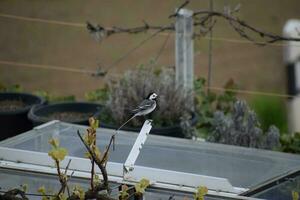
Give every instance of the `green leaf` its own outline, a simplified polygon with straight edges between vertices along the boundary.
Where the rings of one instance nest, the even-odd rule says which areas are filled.
[[[28,184],[23,184],[21,185],[22,191],[26,193],[28,190]]]
[[[47,200],[51,199],[47,196],[45,196],[46,194],[46,190],[44,186],[42,186],[38,188],[37,192],[41,194],[42,196],[43,194],[42,199],[43,200]]]
[[[292,191],[292,199],[295,200],[299,200],[299,193],[295,191]]]
[[[57,148],[59,147],[59,140],[54,138],[51,138],[49,141],[49,145],[50,143],[52,147]]]
[[[128,199],[129,195],[128,190],[128,186],[126,185],[122,185],[121,187],[121,191],[119,193],[119,198],[120,200],[124,200]]]
[[[94,185],[98,185],[102,182],[101,181],[99,176],[95,174],[94,177],[93,182],[94,180]]]
[[[39,191],[37,192],[43,195],[47,194],[46,193],[46,190],[44,186],[40,186],[42,187],[39,187],[37,191]]]
[[[68,153],[67,149],[60,147],[53,149],[48,152],[48,154],[51,158],[52,157],[53,160],[57,160],[60,161],[64,160],[65,157]]]
[[[94,119],[96,118],[91,117],[90,119],[89,117],[89,123],[91,128],[96,129],[99,127],[99,120]]]
[[[198,187],[196,192],[194,196],[194,199],[197,200],[204,200],[204,196],[208,193],[208,191],[207,187],[203,186],[199,186],[201,187]]]
[[[73,190],[73,194],[77,196],[77,198],[78,196],[80,200],[84,200],[85,198],[85,193],[83,189],[78,185],[75,185],[74,189]]]
[[[59,196],[59,200],[67,200],[67,196],[65,194],[61,193]]]
[[[138,182],[135,186],[136,193],[141,194],[143,194],[144,193],[146,188],[150,185],[150,181],[147,179],[143,178],[140,182]]]

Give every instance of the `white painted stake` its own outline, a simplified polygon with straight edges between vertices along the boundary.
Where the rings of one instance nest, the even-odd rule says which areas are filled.
[[[151,120],[146,120],[144,123],[142,128],[127,158],[127,159],[124,164],[124,174],[125,174],[134,169],[134,165],[137,158],[139,154],[141,149],[147,138],[148,134],[149,134],[152,127],[151,122],[153,121]]]
[[[194,60],[193,27],[193,11],[186,9],[180,9],[176,18],[176,35],[175,48],[176,70],[176,86],[184,88],[187,93],[193,90],[194,72]],[[192,107],[193,104],[193,96],[189,94],[190,98],[189,102]]]

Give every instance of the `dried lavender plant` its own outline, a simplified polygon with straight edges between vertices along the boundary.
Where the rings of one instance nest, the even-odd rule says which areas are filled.
[[[144,97],[145,98],[147,94],[154,91],[159,95],[158,102],[158,107],[151,117],[155,122],[156,125],[164,126],[167,125],[172,125],[180,122],[180,117],[189,112],[190,105],[188,105],[187,97],[181,88],[175,87],[175,74],[174,70],[167,68],[153,70],[153,68],[145,67],[141,67],[136,70],[127,71],[122,78],[116,81],[112,80],[108,81],[109,97],[106,106],[106,110],[110,112],[115,122],[120,124],[126,120],[127,120],[130,114],[130,110],[140,103]],[[135,126],[141,125],[142,119],[134,119],[131,124]]]
[[[265,133],[263,133],[256,115],[256,113],[249,108],[245,101],[237,100],[234,105],[233,111],[230,115],[226,115],[221,111],[215,111],[212,123],[212,133],[208,139],[208,141],[221,143],[226,144],[236,145],[257,148],[269,149],[273,149],[279,147],[280,145],[279,139],[280,137],[279,129],[274,126],[270,126],[269,130]]]

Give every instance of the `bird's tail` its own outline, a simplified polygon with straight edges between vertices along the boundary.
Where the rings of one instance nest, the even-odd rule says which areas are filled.
[[[130,121],[137,115],[134,115],[130,118],[117,129],[117,131],[118,131]]]

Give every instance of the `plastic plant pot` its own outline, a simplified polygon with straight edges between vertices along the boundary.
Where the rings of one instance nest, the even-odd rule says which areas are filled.
[[[44,99],[40,97],[30,94],[25,93],[21,93],[1,92],[0,95],[0,140],[2,140],[14,136],[32,129],[33,125],[29,119],[28,121],[27,115],[32,106],[36,105],[40,105],[45,103]]]
[[[88,121],[90,117],[94,117],[97,118],[99,117],[102,106],[101,104],[92,103],[84,102],[66,102],[64,103],[58,103],[46,105],[40,105],[32,107],[32,108],[28,114],[28,118],[33,122],[34,126],[35,126],[54,120],[59,120],[65,122],[83,125],[89,125]]]

